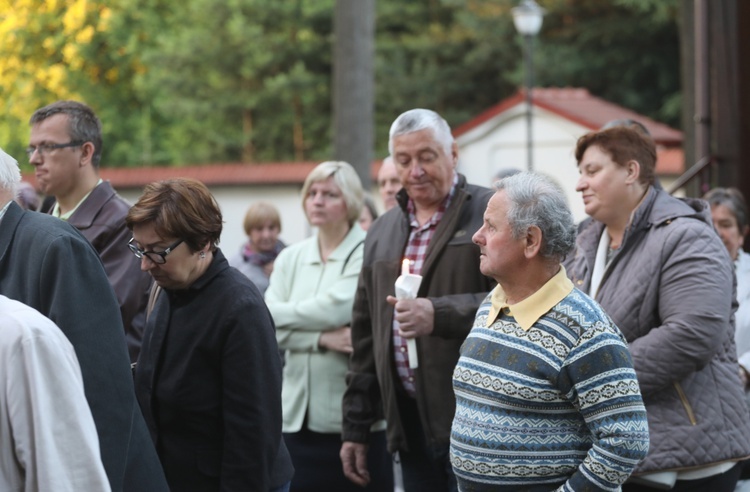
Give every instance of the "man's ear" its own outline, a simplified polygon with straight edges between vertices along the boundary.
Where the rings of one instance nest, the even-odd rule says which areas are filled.
[[[451,154],[453,166],[454,170],[457,166],[458,160],[458,146],[456,142],[454,141],[451,147]]]
[[[628,173],[627,180],[627,184],[638,182],[640,177],[640,163],[637,161],[632,159],[627,162],[625,166]]]
[[[88,165],[93,166],[93,157],[95,150],[95,145],[91,142],[85,142],[81,147],[82,151],[81,152],[81,166]]]
[[[526,258],[530,259],[536,256],[540,253],[542,246],[542,234],[541,229],[537,226],[531,226],[526,230],[524,253]]]

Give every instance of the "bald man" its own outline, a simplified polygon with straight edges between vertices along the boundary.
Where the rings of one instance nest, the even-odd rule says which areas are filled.
[[[391,156],[389,156],[384,159],[378,174],[377,181],[380,195],[385,207],[385,212],[397,205],[396,194],[402,188],[402,184],[398,175],[395,165]]]

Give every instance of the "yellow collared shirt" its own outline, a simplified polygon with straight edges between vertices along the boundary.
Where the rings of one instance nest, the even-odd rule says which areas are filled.
[[[574,288],[573,284],[568,278],[564,267],[560,265],[560,271],[548,281],[535,293],[523,300],[513,305],[507,304],[507,297],[499,283],[492,292],[491,303],[492,303],[486,323],[487,327],[491,326],[496,320],[499,314],[505,309],[513,316],[518,324],[524,331],[528,331],[542,316],[566,297]]]

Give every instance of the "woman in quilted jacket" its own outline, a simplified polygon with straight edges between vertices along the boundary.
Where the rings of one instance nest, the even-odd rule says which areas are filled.
[[[604,307],[628,340],[649,420],[650,451],[623,488],[625,492],[658,490],[732,492],[741,471],[738,462],[750,455],[750,420],[740,385],[734,338],[734,295],[732,262],[712,225],[710,211],[705,201],[673,198],[655,183],[656,146],[651,138],[627,127],[614,127],[585,135],[578,140],[575,153],[580,173],[577,189],[581,194],[589,218],[580,226],[575,252],[566,263],[567,272],[577,287],[591,295]]]

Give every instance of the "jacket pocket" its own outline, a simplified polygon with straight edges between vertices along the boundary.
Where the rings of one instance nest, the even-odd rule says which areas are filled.
[[[691,424],[693,426],[697,425],[697,420],[691,405],[682,387],[679,382],[674,382],[673,384],[684,407]]]

